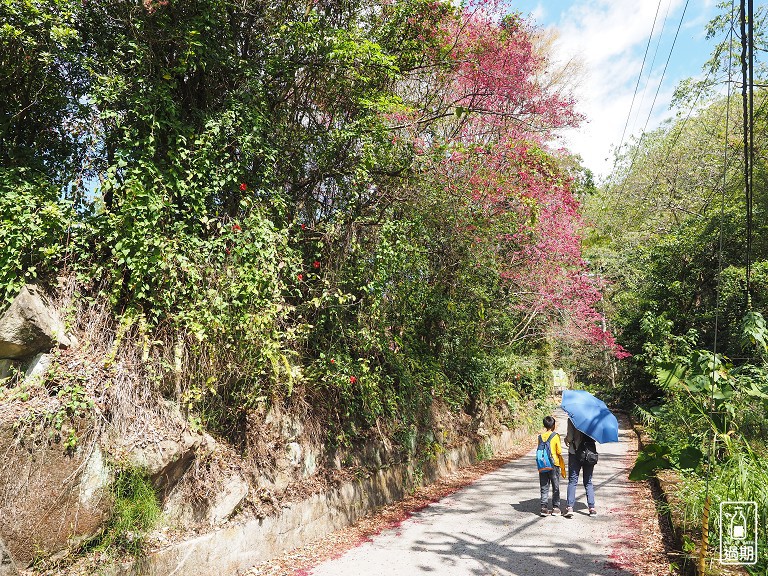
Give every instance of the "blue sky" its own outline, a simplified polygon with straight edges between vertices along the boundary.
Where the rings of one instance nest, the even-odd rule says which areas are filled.
[[[509,0],[510,7],[532,17],[539,26],[556,30],[559,36],[555,51],[555,60],[566,62],[574,58],[582,64],[581,80],[574,90],[579,102],[578,108],[588,119],[580,129],[565,134],[563,145],[582,156],[585,165],[601,177],[606,177],[612,168],[613,149],[618,146],[631,106],[632,112],[624,142],[630,134],[639,135],[650,113],[647,129],[653,129],[672,114],[669,107],[674,89],[680,80],[691,77],[703,77],[702,67],[709,57],[717,40],[705,40],[706,25],[718,12],[716,0],[689,0],[678,37],[654,107],[651,107],[685,4],[685,0],[627,0]],[[658,17],[634,105],[632,99],[657,9]],[[648,69],[657,50],[653,69]]]

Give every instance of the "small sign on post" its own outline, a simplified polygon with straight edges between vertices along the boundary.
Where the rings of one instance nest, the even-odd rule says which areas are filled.
[[[561,394],[564,390],[568,388],[569,380],[568,382],[568,377],[565,371],[561,369],[552,369],[553,381],[553,386],[555,394]]]

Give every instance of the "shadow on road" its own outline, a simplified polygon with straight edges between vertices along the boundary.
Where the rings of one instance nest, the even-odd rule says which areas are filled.
[[[514,502],[510,504],[516,511],[521,513],[532,514],[536,516],[540,516],[540,498],[533,498],[518,502]]]
[[[426,552],[439,558],[439,562],[445,570],[459,562],[467,568],[467,574],[482,576],[497,574],[524,576],[536,575],[541,576],[564,574],[571,576],[593,576],[597,574],[615,576],[633,576],[633,573],[613,566],[610,560],[601,555],[597,555],[586,552],[580,545],[563,543],[555,549],[538,545],[515,545],[513,531],[505,534],[498,541],[484,541],[472,536],[442,533],[438,544],[434,540],[417,542],[413,547],[413,551]],[[441,565],[418,566],[420,571],[441,573]],[[469,558],[474,559],[479,565],[473,569],[465,562]]]

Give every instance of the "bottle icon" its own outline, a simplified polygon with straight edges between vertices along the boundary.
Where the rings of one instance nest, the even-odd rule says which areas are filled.
[[[744,540],[746,537],[746,519],[742,507],[736,507],[734,512],[731,517],[731,521],[730,532],[733,539],[738,540]]]

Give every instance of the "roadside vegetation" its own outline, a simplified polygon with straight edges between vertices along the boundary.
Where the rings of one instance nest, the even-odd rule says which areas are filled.
[[[67,310],[69,326],[85,337],[73,354],[85,357],[52,371],[78,391],[77,404],[97,412],[94,422],[128,434],[144,422],[140,410],[167,411],[168,401],[179,406],[190,424],[243,451],[249,423],[275,405],[300,413],[317,425],[328,446],[352,447],[373,436],[387,438],[409,457],[431,450],[430,407],[435,401],[472,416],[502,405],[509,425],[526,421],[529,404],[544,405],[551,390],[551,369],[589,353],[600,362],[623,352],[602,322],[599,278],[582,257],[580,203],[592,180],[576,158],[550,145],[562,129],[579,125],[570,88],[573,72],[548,64],[549,37],[517,14],[501,14],[491,1],[465,4],[424,0],[365,2],[231,2],[227,0],[115,2],[1,0],[0,5],[0,123],[0,300],[7,305],[24,283],[35,282],[53,292]],[[153,515],[121,507],[102,541],[134,546],[123,523],[145,526]],[[14,375],[4,382],[4,398],[25,402]],[[124,477],[120,494],[136,494],[144,484]]]
[[[730,100],[716,87],[727,81],[730,54],[733,78],[737,78],[738,38],[729,43],[730,4],[725,3],[722,16],[709,25],[709,36],[719,42],[705,71],[706,81],[686,81],[677,88],[675,117],[659,129],[630,144],[618,155],[614,173],[586,203],[587,218],[595,226],[587,238],[589,259],[607,278],[606,304],[611,325],[633,357],[621,364],[617,387],[609,390],[616,400],[635,410],[655,440],[640,454],[632,477],[640,479],[660,469],[675,468],[682,479],[678,495],[691,552],[699,545],[706,493],[710,498],[709,551],[717,557],[719,546],[719,502],[750,500],[758,502],[760,559],[753,572],[763,574],[766,568],[765,542],[768,510],[765,489],[768,448],[765,440],[768,429],[768,333],[765,320],[768,310],[768,232],[765,157],[755,152],[751,252],[747,252],[747,205],[744,192],[743,119],[740,86],[735,86]],[[754,149],[763,149],[768,138],[764,88],[755,89]],[[756,36],[758,54],[764,50],[765,12],[759,12]]]
[[[746,244],[741,102],[720,92],[740,47],[719,42],[702,82],[684,82],[675,94],[675,118],[619,151],[613,175],[598,185],[577,158],[553,144],[562,131],[581,123],[570,88],[579,71],[550,63],[551,36],[516,13],[506,13],[490,0],[461,4],[431,0],[274,2],[213,0],[124,2],[0,0],[0,287],[1,310],[25,283],[39,283],[64,306],[71,329],[86,337],[69,357],[58,356],[42,391],[62,401],[43,421],[72,450],[86,413],[94,413],[93,423],[127,434],[143,423],[139,410],[163,413],[177,406],[189,424],[242,453],[251,426],[271,405],[303,415],[329,447],[354,447],[373,437],[387,439],[407,458],[420,459],[435,452],[429,408],[437,404],[471,417],[498,406],[510,425],[531,420],[529,409],[546,405],[555,366],[570,372],[581,387],[597,388],[607,400],[634,409],[655,440],[639,457],[633,476],[641,478],[667,467],[680,472],[684,515],[691,538],[698,538],[706,491],[711,499],[710,548],[718,549],[718,502],[751,499],[759,503],[762,544],[766,541],[768,445],[768,194],[766,89],[755,91],[753,226],[749,254]],[[114,479],[114,517],[92,546],[136,551],[158,514],[158,502],[142,473],[125,470]],[[0,382],[2,402],[29,402],[19,373]],[[712,39],[728,38],[730,4],[722,4],[723,15],[707,28]],[[756,23],[758,53],[766,51],[764,14]],[[762,548],[756,573],[765,573],[768,551]]]

